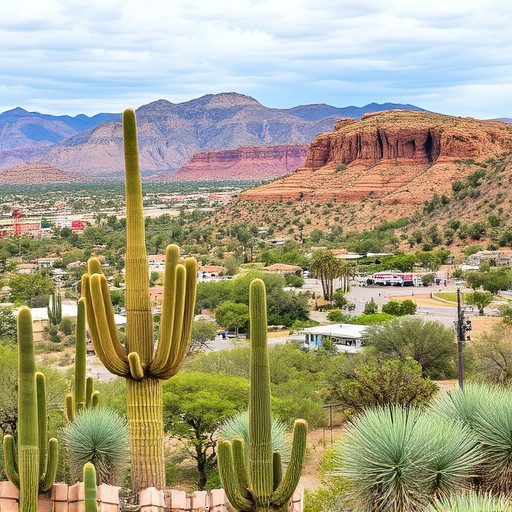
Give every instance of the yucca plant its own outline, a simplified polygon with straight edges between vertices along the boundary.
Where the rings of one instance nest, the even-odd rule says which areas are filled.
[[[90,462],[95,466],[98,483],[119,484],[129,461],[129,438],[127,422],[113,410],[97,407],[90,409],[86,409],[78,413],[73,422],[69,423],[64,431],[64,439],[68,448],[71,470],[74,477],[79,478],[85,463]]]
[[[512,492],[512,394],[510,390],[487,384],[467,384],[462,392],[458,389],[437,398],[432,405],[432,411],[438,416],[447,418],[458,419],[470,426],[475,436],[482,454],[482,460],[478,473],[479,478],[478,483],[484,490],[507,493]]]
[[[236,414],[227,419],[219,428],[217,437],[222,440],[229,441],[239,438],[243,440],[247,460],[249,456],[249,415],[247,411]],[[281,453],[282,461],[284,465],[288,465],[290,454],[290,446],[286,439],[286,426],[282,421],[273,418],[271,428],[271,441],[272,451]]]
[[[348,494],[354,509],[358,511],[386,512],[390,511],[399,512],[417,511],[427,506],[433,494],[443,494],[466,487],[478,461],[476,442],[470,430],[462,424],[439,419],[434,423],[431,416],[415,408],[405,408],[397,406],[370,409],[355,419],[348,429],[346,439],[340,446],[337,472],[348,479],[353,485]]]
[[[486,384],[472,383],[468,383],[464,385],[464,391],[457,389],[438,395],[429,408],[436,415],[452,420],[458,420],[470,426],[474,425],[476,415],[481,406],[493,403],[501,394],[501,390],[495,386]]]
[[[427,512],[512,512],[512,503],[503,496],[494,496],[490,494],[481,495],[474,492],[466,493],[452,496],[448,498],[441,498],[430,505]]]

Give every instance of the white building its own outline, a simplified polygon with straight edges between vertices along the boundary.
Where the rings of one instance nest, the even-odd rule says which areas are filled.
[[[322,347],[322,340],[327,337],[337,345],[338,350],[346,352],[357,352],[361,350],[361,344],[362,338],[368,326],[349,324],[328,324],[309,328],[305,328],[302,332],[305,336],[303,343],[303,347],[309,349],[314,349]]]

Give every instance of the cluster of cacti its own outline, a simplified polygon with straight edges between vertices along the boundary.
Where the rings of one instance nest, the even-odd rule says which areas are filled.
[[[102,273],[99,261],[92,257],[88,263],[88,273],[82,278],[82,292],[86,300],[87,323],[97,356],[111,373],[125,377],[127,386],[127,407],[130,435],[132,489],[136,492],[151,486],[162,489],[165,484],[163,445],[163,412],[161,390],[161,379],[167,379],[173,376],[181,366],[186,356],[190,340],[195,302],[197,264],[194,258],[181,260],[178,246],[173,245],[167,246],[159,341],[156,350],[153,335],[153,322],[149,290],[149,273],[145,242],[144,222],[135,115],[134,110],[126,110],[123,115],[124,146],[126,170],[126,221],[127,237],[126,260],[126,347],[119,342],[107,281]]]
[[[51,297],[49,304],[47,308],[47,312],[50,325],[59,325],[62,320],[62,299],[60,293],[54,292]]]
[[[287,505],[299,481],[305,456],[307,431],[307,423],[303,420],[296,420],[294,425],[292,447],[290,460],[283,478],[281,456],[279,452],[273,452],[271,444],[271,413],[270,378],[267,342],[267,321],[265,285],[262,280],[256,279],[250,285],[250,329],[251,351],[249,414],[249,461],[246,460],[243,440],[237,439],[231,441],[218,441],[218,454],[219,472],[224,489],[231,504],[240,512],[286,511]]]
[[[99,392],[94,391],[94,382],[92,377],[86,377],[86,340],[85,317],[85,298],[80,298],[77,305],[76,341],[75,350],[75,368],[73,394],[68,394],[66,398],[64,414],[67,422],[72,422],[78,412],[87,408],[96,406],[98,402]]]
[[[58,451],[58,441],[52,437],[48,442],[45,382],[44,375],[36,371],[35,365],[31,310],[23,307],[18,314],[18,403],[17,448],[11,435],[4,436],[3,445],[5,464],[5,472],[10,481],[20,489],[19,509],[23,512],[36,512],[38,493],[47,491],[52,485],[57,471]]]
[[[88,462],[83,467],[84,496],[85,500],[85,512],[98,512],[97,497],[97,491],[96,472],[95,467],[92,463]]]

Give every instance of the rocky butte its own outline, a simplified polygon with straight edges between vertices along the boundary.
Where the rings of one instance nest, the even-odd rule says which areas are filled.
[[[459,165],[461,160],[468,159],[481,162],[494,155],[508,151],[512,148],[512,128],[500,121],[483,121],[470,118],[461,118],[432,113],[394,110],[365,114],[361,120],[346,119],[337,122],[332,132],[321,134],[310,144],[304,166],[287,177],[242,193],[241,199],[260,201],[272,201],[301,198],[322,201],[336,200],[349,203],[362,201],[367,198],[378,199],[383,205],[409,204],[420,204],[431,197],[434,192],[451,194],[451,183],[469,175],[468,167]]]
[[[146,181],[191,180],[241,179],[267,179],[286,175],[303,166],[306,159],[307,145],[281,145],[277,146],[254,146],[235,149],[203,152],[196,153],[189,162],[184,165],[177,173],[159,173],[147,178]]]

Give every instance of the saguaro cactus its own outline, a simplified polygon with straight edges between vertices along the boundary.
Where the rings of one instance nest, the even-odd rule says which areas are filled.
[[[20,489],[20,500],[19,507],[21,512],[37,512],[37,494],[47,491],[53,483],[57,471],[58,451],[58,442],[54,437],[48,441],[47,434],[47,416],[45,398],[45,382],[44,375],[35,371],[35,365],[31,310],[23,307],[18,314],[18,400],[17,451],[12,435],[4,436],[3,445],[5,464],[5,472],[10,481]]]
[[[295,420],[290,462],[283,478],[281,457],[278,452],[272,452],[271,435],[270,377],[267,344],[267,322],[265,285],[262,280],[256,279],[250,285],[250,329],[251,353],[249,415],[249,462],[245,458],[243,440],[235,439],[232,443],[227,441],[218,441],[218,460],[220,477],[227,496],[231,504],[240,512],[284,511],[298,483],[301,473],[305,455],[307,431],[307,423],[303,420]]]
[[[83,480],[84,484],[85,506],[85,512],[98,512],[97,495],[97,491],[96,472],[95,467],[92,463],[88,462],[83,467]]]
[[[62,299],[60,293],[56,292],[52,294],[49,305],[48,304],[47,310],[49,321],[51,325],[59,325],[62,320]]]
[[[88,328],[92,338],[97,355],[110,372],[126,378],[127,392],[127,408],[130,436],[132,489],[136,492],[151,486],[163,489],[165,482],[163,447],[163,420],[161,388],[161,379],[169,379],[179,370],[186,356],[190,340],[195,302],[197,264],[194,258],[181,259],[177,245],[169,245],[166,250],[166,261],[159,341],[155,350],[149,288],[149,274],[145,242],[144,223],[135,116],[134,110],[126,110],[123,115],[124,143],[126,171],[126,218],[127,238],[126,261],[126,347],[119,342],[107,283],[97,259],[92,257],[88,263],[88,273],[82,277],[82,289],[85,295]]]
[[[99,392],[94,390],[94,382],[92,377],[86,377],[86,341],[85,318],[85,300],[83,297],[79,299],[77,307],[77,314],[75,356],[75,368],[73,394],[68,394],[66,398],[64,414],[67,422],[72,422],[78,412],[92,406],[93,407],[97,405],[99,396]]]

